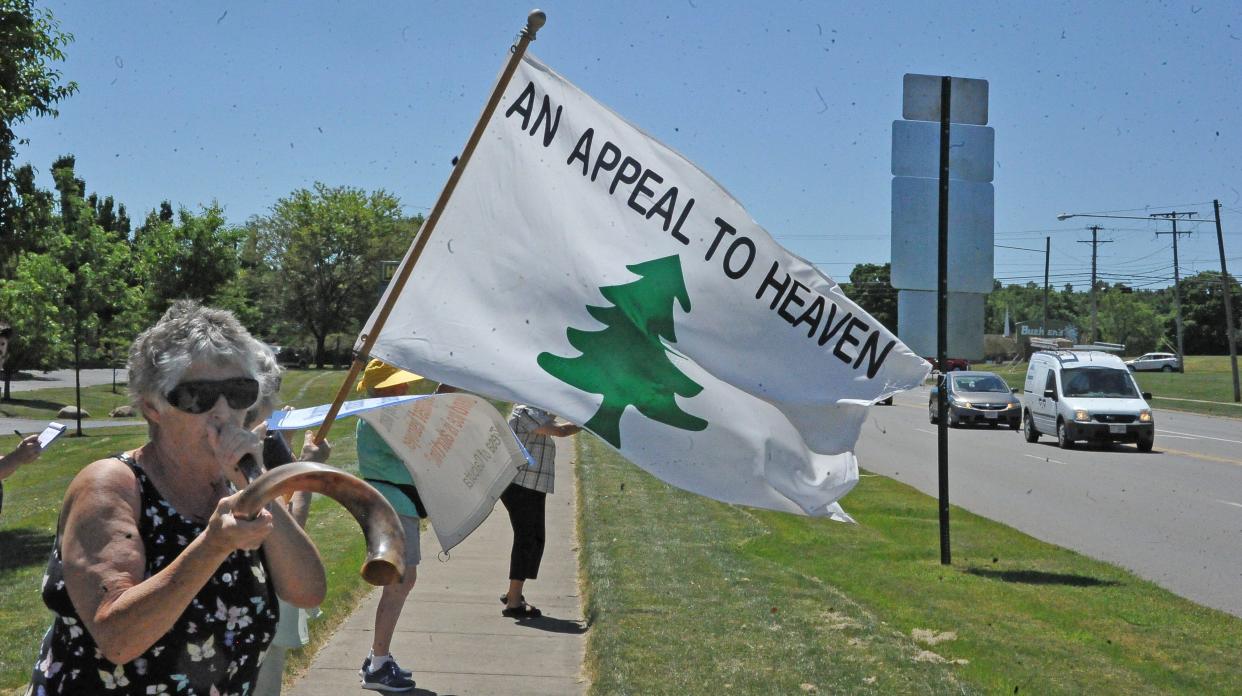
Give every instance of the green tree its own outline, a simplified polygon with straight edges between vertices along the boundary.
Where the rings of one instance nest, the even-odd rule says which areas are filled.
[[[1186,353],[1192,355],[1222,355],[1228,353],[1224,306],[1224,292],[1219,271],[1205,271],[1182,279],[1183,331],[1183,342]],[[1236,331],[1242,318],[1242,288],[1235,277],[1230,273],[1231,302],[1234,315],[1233,322]]]
[[[66,155],[53,164],[53,176],[59,196],[62,233],[51,237],[48,253],[58,260],[72,276],[62,307],[69,333],[75,370],[80,370],[85,360],[98,360],[103,357],[101,351],[120,335],[132,339],[132,319],[137,311],[139,290],[128,283],[128,273],[133,264],[128,245],[103,229],[95,220],[95,212],[84,198],[84,183],[74,175],[74,157]]]
[[[691,308],[678,256],[674,255],[626,267],[640,278],[628,284],[600,288],[601,294],[614,305],[610,307],[587,306],[588,313],[607,327],[595,333],[568,327],[567,338],[572,346],[583,353],[579,357],[567,358],[544,352],[536,358],[540,367],[558,379],[585,392],[603,395],[603,401],[595,414],[583,425],[616,447],[621,447],[620,420],[627,406],[633,406],[646,417],[683,430],[699,431],[707,428],[707,421],[682,411],[673,396],[693,397],[702,391],[702,387],[683,374],[667,356],[671,349],[666,345],[676,343],[673,315],[674,301],[687,313]]]
[[[17,137],[13,127],[33,116],[56,116],[58,102],[77,91],[75,82],[62,83],[61,73],[51,67],[51,63],[64,60],[63,48],[72,41],[72,35],[59,31],[59,25],[49,11],[36,8],[32,0],[0,0],[0,272],[10,268],[12,259],[20,252],[12,239],[14,167],[17,146],[26,142]]]
[[[134,236],[134,248],[138,266],[138,274],[146,294],[145,301],[149,320],[154,320],[177,299],[195,299],[214,306],[232,282],[238,270],[238,254],[245,237],[245,230],[228,225],[221,207],[214,202],[196,214],[184,208],[179,209],[175,221],[166,219],[162,209],[160,213],[152,212]]]
[[[276,202],[269,215],[253,221],[256,236],[252,262],[258,264],[251,270],[271,269],[271,278],[279,283],[277,307],[284,318],[297,324],[315,343],[315,361],[321,368],[325,362],[325,341],[333,333],[357,333],[379,300],[381,261],[401,258],[421,223],[421,218],[406,219],[401,215],[399,199],[381,190],[371,193],[352,187],[331,187],[317,182],[311,190],[301,189]]]
[[[855,265],[849,276],[849,283],[842,288],[847,296],[883,325],[891,331],[896,332],[898,319],[897,308],[897,290],[891,286],[891,264],[873,264],[866,263]]]
[[[63,303],[73,276],[53,255],[25,252],[17,259],[15,274],[0,284],[0,314],[13,327],[8,354],[3,367],[3,400],[10,400],[10,380],[19,370],[50,369],[63,363],[68,356]]]
[[[1158,348],[1164,335],[1164,317],[1153,307],[1151,293],[1141,293],[1127,292],[1128,288],[1112,287],[1098,294],[1098,323],[1101,340],[1126,345],[1126,354],[1138,354]]]

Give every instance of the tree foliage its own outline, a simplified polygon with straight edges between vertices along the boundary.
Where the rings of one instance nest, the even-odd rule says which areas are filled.
[[[357,333],[377,303],[381,290],[381,261],[401,258],[421,223],[421,218],[407,219],[401,215],[399,199],[381,190],[371,193],[352,187],[331,187],[317,182],[312,189],[300,189],[276,202],[269,215],[251,222],[255,230],[254,262],[272,269],[272,282],[279,283],[279,306],[282,316],[298,324],[315,342],[315,363],[324,365],[326,337],[334,333]]]
[[[1224,289],[1219,271],[1205,271],[1182,280],[1183,328],[1184,349],[1187,354],[1218,354],[1227,352],[1227,342],[1224,307]],[[1242,319],[1242,288],[1235,277],[1229,274],[1234,329],[1239,329],[1239,323]]]
[[[62,74],[51,65],[64,59],[63,48],[72,41],[72,35],[61,31],[50,11],[35,8],[33,0],[0,0],[0,272],[11,270],[12,260],[20,253],[10,232],[13,213],[14,163],[17,145],[22,144],[13,127],[33,116],[57,116],[57,103],[76,92],[78,86],[73,82],[62,83]]]
[[[134,236],[133,247],[138,277],[143,288],[148,319],[154,320],[177,299],[196,299],[208,305],[216,304],[237,275],[240,248],[245,237],[245,230],[228,225],[220,205],[213,203],[196,214],[182,207],[172,220],[170,205],[166,215],[163,205],[160,213],[152,212]]]
[[[874,264],[864,263],[855,266],[849,276],[849,283],[842,286],[845,294],[892,332],[896,333],[898,324],[897,301],[897,290],[891,286],[891,264]]]

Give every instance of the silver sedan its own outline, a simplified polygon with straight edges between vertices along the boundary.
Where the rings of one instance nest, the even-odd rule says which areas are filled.
[[[1004,422],[1012,429],[1017,430],[1021,424],[1021,407],[1019,401],[1003,379],[994,373],[981,371],[950,372],[945,376],[948,387],[948,425],[953,428],[963,424],[987,424],[993,428]],[[929,407],[929,421],[937,424],[938,399],[938,387],[933,387],[930,392]]]

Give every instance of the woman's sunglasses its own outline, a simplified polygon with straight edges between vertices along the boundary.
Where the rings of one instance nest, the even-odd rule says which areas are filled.
[[[169,403],[179,410],[192,414],[202,414],[212,409],[222,395],[231,408],[237,410],[247,410],[259,400],[259,385],[256,380],[247,377],[213,381],[209,380],[182,382],[167,393],[166,397]]]

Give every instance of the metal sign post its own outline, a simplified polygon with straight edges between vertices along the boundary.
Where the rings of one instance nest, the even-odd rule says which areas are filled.
[[[938,250],[937,261],[937,365],[940,369],[937,403],[939,528],[941,564],[951,565],[949,514],[948,466],[948,430],[947,369],[948,283],[947,269],[948,249],[949,190],[950,115],[952,82],[950,77],[941,77],[941,99],[939,153]]]
[[[941,563],[951,564],[948,477],[948,378],[944,368],[949,358],[982,359],[985,299],[993,284],[994,172],[994,130],[987,125],[988,83],[984,80],[908,74],[904,77],[903,120],[893,122],[892,185],[892,286],[898,289],[898,335],[915,353],[934,357],[941,371],[937,379],[938,497]],[[938,261],[934,267],[926,261],[933,253]],[[953,230],[953,244],[949,245],[949,229]]]

